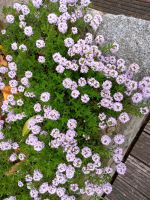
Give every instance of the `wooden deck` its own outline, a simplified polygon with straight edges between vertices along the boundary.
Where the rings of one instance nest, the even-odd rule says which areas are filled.
[[[129,156],[128,156],[126,161],[127,169],[125,176],[117,176],[113,184],[113,191],[110,196],[106,197],[105,196],[105,200],[150,200],[150,119],[142,132],[136,143],[132,149]]]
[[[138,18],[149,20],[150,20],[150,0],[92,0],[93,4],[93,8],[97,10],[99,10],[103,12],[119,15],[117,14],[123,14],[128,16],[132,16]]]

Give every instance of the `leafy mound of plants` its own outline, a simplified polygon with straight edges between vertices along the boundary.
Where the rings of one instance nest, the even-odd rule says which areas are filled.
[[[6,19],[5,29],[1,30],[0,41],[1,47],[0,68],[1,111],[0,130],[0,173],[1,177],[0,188],[0,199],[11,200],[26,200],[31,199],[38,200],[42,199],[45,200],[56,199],[67,200],[82,199],[83,195],[101,198],[102,193],[109,194],[112,190],[112,186],[109,182],[112,173],[116,170],[120,174],[124,174],[126,170],[126,165],[122,162],[123,156],[123,151],[121,147],[125,140],[124,136],[121,132],[117,132],[118,128],[129,121],[133,115],[147,114],[149,109],[146,103],[150,95],[150,77],[145,77],[139,82],[134,80],[134,76],[140,69],[138,65],[134,63],[127,67],[125,61],[115,55],[119,48],[118,43],[106,44],[104,37],[95,33],[102,21],[101,16],[89,14],[87,9],[91,3],[90,0],[31,0],[27,6],[15,2],[12,8],[5,8],[4,12]],[[117,165],[113,170],[107,163],[111,157]]]

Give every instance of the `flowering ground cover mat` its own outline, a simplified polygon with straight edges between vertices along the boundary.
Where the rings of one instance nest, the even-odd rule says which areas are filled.
[[[120,127],[129,122],[132,116],[136,115],[140,116],[148,114],[149,110],[150,84],[150,77],[147,76],[138,81],[134,78],[140,70],[139,64],[133,63],[127,66],[125,60],[116,56],[120,46],[116,42],[109,44],[105,42],[105,36],[95,34],[102,21],[102,16],[89,14],[87,9],[91,4],[90,0],[32,0],[26,5],[18,3],[14,3],[13,7],[4,8],[5,23],[0,35],[0,79],[1,101],[0,138],[0,174],[1,178],[0,185],[0,199],[7,200],[76,200],[81,200],[84,194],[92,199],[101,199],[102,194],[110,194],[112,190],[110,182],[112,173],[116,171],[122,175],[126,172],[126,165],[122,162],[123,156],[122,146],[125,141],[125,137],[122,133]],[[115,162],[115,169],[108,165],[110,158]]]

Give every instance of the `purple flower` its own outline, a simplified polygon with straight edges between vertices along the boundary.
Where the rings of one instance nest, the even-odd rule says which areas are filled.
[[[26,26],[24,29],[24,34],[28,36],[28,37],[32,35],[33,35],[33,31],[31,26]]]
[[[113,110],[116,112],[121,112],[123,110],[123,106],[122,103],[117,102],[113,104]]]
[[[32,0],[32,5],[33,3],[34,7],[39,8],[42,6],[43,2],[43,0]]]
[[[45,43],[44,40],[39,39],[39,40],[36,41],[36,47],[39,48],[44,48],[45,47]]]
[[[18,181],[18,185],[19,187],[23,187],[24,185],[22,181]]]
[[[108,80],[107,80],[103,82],[102,86],[104,90],[110,90],[112,86],[112,82]]]
[[[66,22],[62,22],[58,24],[58,28],[59,32],[63,33],[63,34],[67,32],[68,26]]]
[[[38,58],[38,62],[42,64],[45,63],[45,57],[43,56],[39,56]]]
[[[119,118],[120,122],[124,124],[128,122],[130,119],[129,115],[125,112],[124,112],[120,114]]]
[[[107,135],[103,135],[101,138],[101,140],[102,144],[107,146],[108,145],[111,143],[111,138]]]
[[[99,116],[98,116],[100,120],[100,121],[104,121],[106,118],[106,117],[105,113],[99,113]]]
[[[48,92],[43,92],[40,97],[40,100],[44,102],[48,102],[50,98],[50,93]]]
[[[34,182],[35,181],[39,181],[43,178],[43,174],[38,170],[34,170],[33,177]]]
[[[130,70],[135,73],[138,73],[140,68],[138,64],[134,63],[129,66],[129,70]]]
[[[48,18],[48,22],[51,24],[56,24],[57,23],[57,19],[58,19],[57,15],[53,13],[49,14],[47,18]]]
[[[34,198],[38,197],[38,190],[37,190],[33,188],[33,189],[30,190],[30,195],[33,199]]]
[[[144,115],[147,115],[149,112],[149,108],[147,107],[141,107],[140,109],[140,113]]]
[[[107,183],[103,185],[103,189],[104,193],[108,195],[109,194],[112,192],[112,185],[109,183]]]
[[[125,139],[125,136],[121,134],[119,134],[114,137],[114,141],[115,143],[120,145],[124,143]]]
[[[13,162],[17,160],[17,156],[16,153],[15,153],[11,154],[11,156],[9,158],[10,161]]]
[[[19,160],[23,161],[26,157],[25,154],[21,153],[18,155]]]
[[[74,45],[74,40],[71,38],[66,38],[64,41],[65,46],[69,48],[70,47]]]
[[[134,103],[140,103],[143,99],[143,95],[140,93],[135,93],[132,97],[133,104]]]
[[[81,152],[81,153],[84,158],[88,158],[92,156],[92,152],[90,148],[88,147],[84,147]]]
[[[13,15],[7,15],[6,17],[6,21],[11,24],[15,22],[14,21],[15,19]]]
[[[117,125],[117,120],[113,117],[109,117],[107,121],[107,125],[110,127],[113,127]]]
[[[77,121],[74,119],[69,119],[67,123],[67,127],[72,130],[76,128],[77,126]]]
[[[56,70],[58,73],[62,74],[64,72],[65,68],[61,65],[57,65]]]
[[[71,29],[73,34],[77,34],[78,33],[78,29],[76,27],[72,27]]]
[[[122,101],[123,99],[124,98],[122,93],[118,92],[113,95],[113,96],[116,102],[117,101]]]
[[[74,90],[71,92],[71,96],[75,99],[79,97],[80,93],[78,90]]]
[[[127,169],[126,165],[123,163],[119,163],[116,167],[116,169],[118,173],[119,174],[124,175]]]

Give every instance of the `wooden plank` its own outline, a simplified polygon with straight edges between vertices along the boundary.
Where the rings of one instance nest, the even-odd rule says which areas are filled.
[[[122,1],[130,3],[138,4],[143,6],[144,5],[149,5],[150,1],[150,0],[122,0]]]
[[[150,0],[123,0],[127,2],[127,1],[131,1],[130,2],[139,4],[143,5],[144,4],[145,5],[150,3]]]
[[[112,193],[108,196],[109,200],[148,200],[148,198],[141,194],[141,193],[131,186],[124,181],[122,180],[124,179],[117,178],[114,183],[113,185],[113,189]]]
[[[150,20],[150,16],[148,15],[146,14],[148,13],[139,14],[135,12],[128,11],[128,12],[123,9],[118,9],[118,8],[116,9],[115,7],[110,9],[110,6],[106,5],[99,6],[101,5],[95,3],[94,4],[93,8],[97,10],[101,11],[105,13],[109,13],[113,14],[118,15],[122,14],[128,16],[132,16],[136,18],[142,18],[140,19]]]
[[[146,12],[145,14],[145,11],[139,11],[142,13],[137,12],[136,9],[130,9],[122,7],[119,7],[114,4],[115,5],[110,4],[110,2],[104,3],[106,4],[99,2],[94,2],[94,4],[93,4],[97,9],[101,9],[105,8],[110,11],[107,12],[110,13],[113,11],[115,11],[119,14],[134,15],[140,15],[144,14],[142,15],[148,15],[149,17],[149,13]]]
[[[136,1],[137,3],[134,2],[130,0],[124,0],[120,1],[116,0],[108,0],[106,1],[108,2],[113,6],[129,10],[132,10],[138,12],[142,12],[143,14],[143,11],[148,11],[149,13],[150,9],[150,3],[147,3]],[[104,4],[104,2],[107,2],[103,0],[93,0],[93,2],[98,2],[96,3]]]
[[[146,5],[148,6],[143,7],[142,6],[138,7],[138,9],[133,7],[133,3],[132,6],[131,6],[128,2],[126,6],[123,5],[121,6],[120,7],[121,3],[114,3],[114,0],[110,2],[110,0],[107,1],[103,0],[93,0],[93,7],[98,10],[109,13],[116,14],[122,14],[136,17],[141,18],[148,20],[150,20],[150,4]],[[140,7],[141,7],[143,8],[141,10]],[[118,0],[116,1],[119,2]],[[122,2],[121,0],[120,2]]]
[[[150,133],[150,120],[144,129],[144,131],[148,133],[149,135]]]
[[[150,3],[150,0],[137,0],[145,3],[146,1],[146,3]]]
[[[150,3],[150,0],[122,0],[121,2],[123,2],[130,4],[139,5],[141,5],[143,7],[148,7]],[[120,3],[120,2],[119,0],[111,0],[111,2]],[[93,2],[96,1],[100,1],[98,0],[92,0]]]
[[[122,11],[127,13],[132,12],[136,13],[137,14],[145,14],[145,11],[147,15],[150,15],[150,6],[144,7],[141,6],[139,7],[136,5],[130,3],[130,4],[125,2],[113,0],[106,0],[108,1],[102,0],[98,0],[100,1],[92,1],[96,4],[100,6],[98,7],[103,7],[104,5],[107,6],[105,5],[109,6],[109,8],[110,10],[114,8],[119,11]]]
[[[144,132],[149,135],[150,135],[150,131],[148,131],[147,129],[142,132]]]
[[[131,153],[131,155],[132,155],[144,163],[150,167],[150,135],[147,134],[143,132],[142,134],[135,145]]]
[[[126,162],[127,167],[127,171],[125,175],[126,176],[119,176],[121,180],[122,179],[131,186],[135,188],[136,190],[140,191],[140,193],[148,198],[150,197],[150,188],[149,190],[150,184],[150,168],[138,160],[131,156],[129,156]]]

